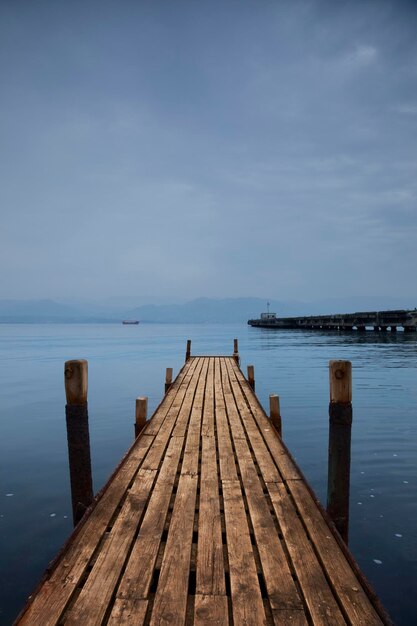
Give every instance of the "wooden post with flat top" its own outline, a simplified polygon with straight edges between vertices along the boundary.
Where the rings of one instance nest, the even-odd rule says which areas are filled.
[[[167,393],[172,384],[173,372],[173,368],[166,368],[165,388],[165,394]]]
[[[247,368],[247,376],[248,382],[253,391],[255,391],[255,385],[254,370],[254,366],[252,365],[248,365]]]
[[[270,418],[273,425],[277,431],[280,436],[282,436],[282,421],[280,411],[280,405],[279,396],[275,394],[271,394],[269,397],[270,401]]]
[[[147,420],[148,397],[138,397],[136,400],[135,426],[135,438],[137,438],[140,433],[145,425]]]
[[[74,526],[78,523],[94,499],[92,480],[92,476],[89,433],[87,396],[88,392],[88,364],[86,360],[71,360],[66,362],[64,370],[66,399],[66,418],[68,451],[72,502],[73,518]]]
[[[191,355],[191,340],[189,339],[188,338],[186,348],[186,352],[185,361],[188,361]]]
[[[344,541],[348,543],[349,515],[350,467],[351,444],[352,406],[352,367],[350,361],[329,361],[330,394],[329,417],[328,481],[327,502],[327,511]]]
[[[234,340],[234,346],[233,357],[237,364],[238,366],[240,362],[240,359],[238,349],[238,340],[236,337]]]

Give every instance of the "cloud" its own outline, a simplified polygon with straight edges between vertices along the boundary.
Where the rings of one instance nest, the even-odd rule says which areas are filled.
[[[378,56],[378,51],[374,46],[370,45],[362,44],[357,44],[355,48],[346,55],[344,59],[345,64],[349,67],[354,68],[365,68],[375,64],[377,60]]]
[[[417,164],[415,60],[417,49],[412,16],[388,1],[375,2],[345,3],[339,11],[326,2],[264,3],[261,8],[244,1],[238,13],[230,3],[180,3],[174,10],[165,3],[126,3],[123,13],[105,2],[99,16],[92,4],[69,6],[45,1],[42,15],[28,6],[21,11],[8,4],[9,19],[0,23],[0,70],[4,79],[1,113],[0,192],[2,264],[3,296],[114,295],[145,289],[157,295],[262,295],[276,288],[282,297],[308,298],[366,290],[371,283],[376,293],[411,289],[401,259],[406,249],[408,266],[416,266],[415,219]],[[382,273],[374,259],[385,257],[390,265]]]
[[[402,115],[417,115],[417,104],[413,103],[402,103],[404,104],[399,104],[393,107],[392,108],[393,111]]]

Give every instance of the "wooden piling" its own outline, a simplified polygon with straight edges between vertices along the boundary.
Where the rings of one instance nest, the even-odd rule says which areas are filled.
[[[273,425],[279,434],[282,437],[282,421],[280,413],[280,405],[279,396],[275,394],[271,394],[269,397],[270,403],[270,418]]]
[[[166,368],[165,388],[165,392],[166,394],[172,384],[173,372],[173,368]]]
[[[136,400],[135,426],[135,439],[139,435],[146,423],[147,419],[148,397],[138,397]]]
[[[393,626],[322,508],[261,407],[232,355],[192,358],[184,365],[169,393],[171,401],[163,401],[155,411],[149,430],[146,426],[84,518],[47,570],[14,626],[42,626],[116,624],[269,624],[348,624],[352,626]]]
[[[234,340],[234,346],[233,357],[236,363],[239,365],[240,361],[238,347],[238,340],[236,337]]]
[[[189,359],[191,355],[191,341],[189,338],[187,341],[186,352],[185,361],[187,362]]]
[[[330,394],[329,417],[328,481],[327,504],[327,510],[336,527],[344,541],[348,543],[349,515],[350,467],[351,444],[352,406],[352,370],[350,361],[329,361]]]
[[[88,391],[88,364],[86,360],[72,360],[65,362],[64,370],[66,399],[66,417],[68,452],[73,516],[74,526],[78,523],[94,498],[92,478],[87,399]]]
[[[255,385],[254,370],[254,366],[252,365],[248,365],[247,368],[247,376],[248,382],[253,391],[255,391]]]

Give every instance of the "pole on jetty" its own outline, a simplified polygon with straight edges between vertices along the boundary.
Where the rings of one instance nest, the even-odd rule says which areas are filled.
[[[173,372],[173,368],[166,368],[165,388],[165,394],[167,393],[169,389],[172,384]]]
[[[138,397],[136,400],[135,426],[135,437],[136,439],[145,425],[147,420],[148,397]]]
[[[88,364],[86,360],[71,360],[65,362],[64,374],[65,378],[66,406],[66,420],[69,464],[73,517],[74,526],[78,523],[93,500],[94,496],[93,491],[89,433],[87,396],[88,392]]]
[[[279,396],[275,394],[271,394],[269,397],[270,403],[270,418],[273,425],[277,431],[280,436],[282,436],[282,421],[280,413],[280,405]]]
[[[238,349],[238,340],[236,337],[234,340],[234,346],[233,357],[238,366],[240,362],[240,359]]]
[[[348,544],[349,515],[350,467],[351,444],[352,406],[352,367],[350,361],[329,361],[330,394],[329,417],[328,481],[327,502],[327,511],[343,540]]]
[[[185,361],[188,361],[191,355],[191,340],[189,339],[188,338],[186,348],[186,352]]]
[[[248,365],[247,368],[247,373],[248,383],[252,389],[254,392],[255,390],[255,385],[254,370],[254,366],[252,365]]]

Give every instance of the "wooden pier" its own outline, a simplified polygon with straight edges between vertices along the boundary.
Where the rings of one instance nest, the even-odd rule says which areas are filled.
[[[130,450],[76,528],[15,623],[44,626],[65,625],[187,624],[228,626],[279,624],[375,625],[391,623],[318,502],[240,370],[235,353],[233,357],[192,357],[187,353],[187,361],[175,380],[167,385],[167,393],[151,419],[147,421]]]

